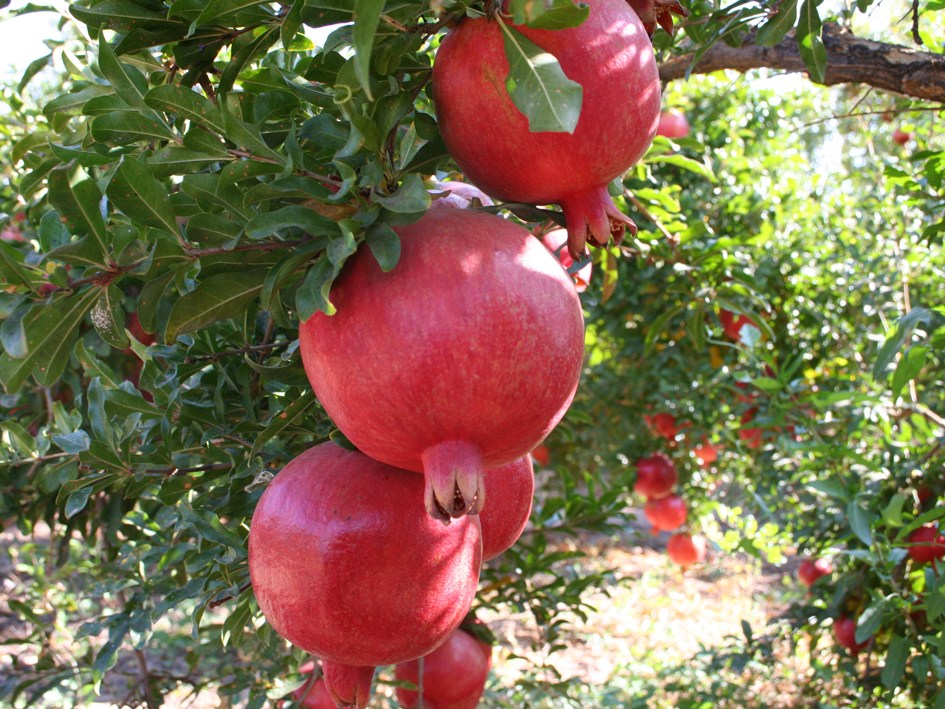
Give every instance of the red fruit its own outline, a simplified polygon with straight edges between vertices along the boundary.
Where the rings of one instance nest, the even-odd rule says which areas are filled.
[[[309,681],[293,692],[293,697],[301,709],[336,709],[336,706],[329,693],[324,681],[320,677],[313,682]],[[303,674],[311,673],[314,669],[314,662],[307,662],[299,668],[299,672]],[[281,700],[277,706],[282,707]]]
[[[667,551],[668,555],[673,562],[685,568],[686,568],[704,559],[706,554],[706,541],[701,537],[683,533],[677,533],[672,535],[667,544]]]
[[[678,139],[687,137],[690,131],[689,123],[685,115],[680,111],[673,109],[671,110],[662,112],[660,115],[658,128],[656,134],[662,136],[672,139]]]
[[[479,513],[482,538],[482,562],[488,561],[500,555],[514,544],[522,534],[530,515],[534,490],[534,474],[530,455],[526,455],[510,464],[484,472],[484,485],[491,504]]]
[[[741,335],[741,331],[744,325],[749,324],[759,329],[757,323],[751,318],[746,315],[740,315],[736,318],[732,312],[721,308],[719,315],[719,320],[722,325],[725,336],[736,341],[740,340]]]
[[[530,453],[535,462],[544,467],[550,463],[550,453],[548,448],[543,445],[539,445]]]
[[[509,70],[500,23],[490,18],[463,18],[441,43],[433,67],[433,94],[439,127],[449,151],[462,172],[476,185],[498,199],[544,205],[558,202],[564,210],[569,234],[568,249],[574,259],[586,253],[585,240],[601,247],[613,236],[618,244],[626,228],[636,232],[634,223],[617,209],[607,191],[608,183],[622,175],[643,156],[655,136],[660,108],[659,78],[652,47],[639,17],[624,0],[589,0],[590,15],[579,27],[559,30],[540,30],[517,25],[513,28],[556,58],[567,77],[583,86],[580,118],[573,133],[529,130],[528,119],[513,104],[506,87]]]
[[[559,229],[550,232],[541,238],[551,252],[556,255],[562,266],[567,270],[574,264],[574,260],[564,247],[568,238],[567,231],[563,229]],[[574,280],[577,292],[583,292],[587,289],[593,270],[593,263],[589,263],[570,276]]]
[[[932,489],[925,485],[920,485],[916,487],[916,493],[920,506],[923,506],[931,497],[933,493]]]
[[[0,232],[0,240],[7,242],[11,242],[22,243],[26,241],[18,227],[10,225],[3,228],[2,232]]]
[[[821,577],[829,575],[833,572],[832,566],[828,560],[820,558],[814,560],[808,559],[803,560],[798,568],[797,575],[798,579],[805,587],[810,587]]]
[[[762,432],[760,428],[740,428],[737,433],[740,439],[745,442],[748,448],[756,449],[762,446]],[[742,414],[741,419],[741,424],[747,424],[753,420],[758,410],[758,407],[751,407]]]
[[[717,461],[718,457],[718,448],[709,442],[707,438],[703,436],[703,443],[693,449],[693,453],[700,461],[701,467],[706,468],[713,463]]]
[[[904,145],[910,141],[912,137],[911,133],[903,131],[898,127],[894,132],[892,137],[893,141],[900,145]]]
[[[643,458],[636,463],[637,473],[637,478],[634,488],[634,492],[645,497],[656,499],[668,496],[677,482],[678,476],[676,468],[671,459],[661,453],[656,453],[648,458]]]
[[[136,312],[131,312],[127,319],[126,327],[134,338],[144,345],[149,346],[156,342],[156,338],[154,334],[150,334],[145,331],[142,326]]]
[[[915,563],[922,564],[942,560],[945,556],[945,535],[940,534],[937,526],[933,524],[927,524],[913,531],[908,538],[908,553]]]
[[[504,219],[472,210],[441,209],[428,212],[418,223],[394,228],[401,240],[401,258],[394,271],[383,273],[369,250],[363,248],[349,260],[330,292],[337,314],[316,313],[300,327],[302,358],[311,384],[329,416],[353,444],[373,459],[427,475],[426,503],[430,514],[444,520],[483,509],[482,470],[502,466],[526,455],[548,435],[566,411],[576,390],[583,359],[583,313],[574,287],[557,262],[529,231]]]
[[[424,658],[423,681],[423,709],[474,709],[477,705],[485,687],[489,671],[489,661],[477,640],[463,630],[456,630],[445,643]],[[395,680],[407,681],[419,686],[418,660],[398,664],[395,669]],[[417,705],[418,692],[397,688],[398,703],[407,709],[411,709]]]
[[[57,287],[50,283],[43,283],[38,286],[37,291],[38,295],[43,296],[47,295],[57,289]]]
[[[436,190],[430,190],[431,196],[448,192],[446,196],[432,199],[431,208],[451,208],[462,209],[470,207],[473,198],[478,198],[483,206],[493,206],[493,200],[473,185],[461,182],[444,181],[435,184]]]
[[[683,525],[687,518],[687,509],[685,503],[678,495],[673,494],[663,498],[649,500],[644,507],[644,513],[647,519],[652,525],[654,534],[664,531],[672,531]]]
[[[268,486],[255,509],[249,536],[249,569],[256,598],[268,621],[280,635],[302,649],[321,658],[327,689],[338,705],[367,706],[375,666],[399,663],[428,653],[440,645],[463,620],[475,594],[481,560],[480,526],[477,517],[466,517],[446,527],[424,513],[422,477],[375,461],[363,454],[326,443],[310,449],[291,461]]]
[[[652,417],[653,426],[658,434],[669,440],[674,439],[678,430],[675,424],[676,419],[673,415],[666,413],[660,413]]]
[[[867,646],[868,642],[857,643],[855,639],[856,621],[844,615],[839,615],[835,621],[833,627],[834,636],[838,644],[848,650],[855,656],[863,649]]]

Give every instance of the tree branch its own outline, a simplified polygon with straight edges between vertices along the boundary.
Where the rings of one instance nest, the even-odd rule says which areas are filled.
[[[847,83],[859,83],[917,99],[945,103],[945,57],[896,45],[882,43],[858,38],[834,23],[824,23],[823,28],[823,39],[827,52],[826,76],[823,85],[829,86]],[[753,35],[747,36],[741,47],[733,48],[720,41],[710,47],[690,73],[705,74],[730,68],[742,72],[759,68],[775,69],[790,72],[807,72],[807,68],[800,56],[794,31],[773,47],[762,47],[754,44]],[[660,77],[664,82],[683,78],[692,61],[691,54],[672,58],[660,65]]]

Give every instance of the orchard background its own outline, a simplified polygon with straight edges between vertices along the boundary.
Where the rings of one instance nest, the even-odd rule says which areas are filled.
[[[586,317],[586,363],[574,405],[544,445],[531,524],[515,547],[483,568],[475,609],[495,630],[500,645],[482,707],[945,707],[945,567],[911,561],[904,544],[910,533],[945,516],[945,326],[945,154],[937,126],[945,91],[943,3],[692,0],[674,36],[658,29],[653,38],[664,84],[663,106],[682,110],[692,126],[688,138],[655,140],[645,159],[609,188],[616,202],[641,228],[635,238],[592,252],[594,275],[581,297]],[[298,319],[330,308],[330,283],[357,247],[394,264],[399,246],[387,226],[414,220],[429,207],[433,179],[459,178],[437,131],[429,89],[431,59],[451,20],[487,9],[480,3],[364,0],[296,0],[290,4],[231,0],[109,0],[71,5],[20,5],[6,13],[56,12],[65,35],[3,89],[0,272],[0,430],[0,571],[0,704],[18,707],[108,706],[267,706],[299,687],[304,660],[265,624],[247,582],[246,535],[255,504],[271,476],[300,451],[339,435],[309,389],[298,354]],[[710,541],[708,560],[682,575],[661,556],[666,535],[650,537],[632,492],[636,461],[658,450],[670,455],[680,472],[678,491],[691,506],[687,528]],[[616,626],[658,606],[653,597],[690,598],[695,587],[702,595],[675,653],[660,652],[665,623],[620,634]],[[582,19],[571,0],[510,1],[514,21],[567,26]],[[712,608],[755,613],[734,635],[697,644]],[[759,579],[767,578],[768,614],[724,598],[733,578]],[[511,204],[490,210],[544,232],[561,223],[558,211]],[[802,557],[830,557],[834,571],[805,592],[792,573]],[[857,619],[856,640],[868,643],[856,659],[834,642],[830,626],[840,614]],[[377,705],[395,704],[388,670],[379,675]],[[722,310],[751,320],[735,332],[719,318]],[[527,80],[535,57],[521,56],[514,79]],[[659,432],[650,416],[675,416],[675,430]],[[537,99],[522,109],[538,117],[556,108]],[[695,455],[706,441],[718,450],[712,463]]]

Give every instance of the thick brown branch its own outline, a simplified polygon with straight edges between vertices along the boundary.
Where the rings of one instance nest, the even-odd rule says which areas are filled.
[[[886,44],[858,38],[835,23],[825,23],[823,27],[823,40],[828,53],[824,85],[859,83],[917,99],[945,103],[945,57],[896,45]],[[733,48],[719,41],[707,51],[691,71],[696,74],[705,74],[727,69],[743,72],[753,69],[766,68],[792,72],[808,72],[800,56],[795,36],[792,31],[775,47],[762,47],[754,44],[752,36],[747,37],[741,47]],[[683,78],[691,63],[691,55],[672,58],[660,66],[660,77],[664,82]]]

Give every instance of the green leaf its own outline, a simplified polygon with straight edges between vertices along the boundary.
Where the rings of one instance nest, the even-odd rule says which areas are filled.
[[[913,345],[904,353],[899,362],[894,373],[891,386],[893,399],[897,400],[906,384],[917,376],[925,365],[926,361],[927,355],[931,348],[927,346]]]
[[[176,274],[172,271],[162,275],[148,283],[142,288],[137,307],[137,314],[140,323],[145,332],[153,333],[157,326],[158,305],[168,285],[174,278]]]
[[[381,13],[384,7],[384,0],[354,0],[354,26],[352,34],[354,50],[355,50],[354,65],[355,73],[368,99],[373,101],[370,88],[370,62],[375,36]]]
[[[141,414],[143,418],[162,418],[165,414],[160,409],[146,401],[142,396],[130,393],[120,388],[116,388],[105,391],[107,401],[106,410],[113,412],[122,417],[127,417],[134,413]]]
[[[883,685],[890,689],[897,687],[902,679],[911,648],[911,639],[894,634],[890,641],[881,678]]]
[[[188,502],[181,502],[179,508],[183,519],[194,526],[200,536],[213,542],[232,548],[241,554],[245,555],[245,543],[241,537],[224,526],[216,515],[208,511],[195,511]]]
[[[869,605],[863,612],[857,620],[857,624],[855,634],[855,639],[858,644],[864,642],[874,635],[882,625],[885,619],[887,603],[883,600],[879,600]]]
[[[109,29],[124,33],[131,32],[137,30],[158,31],[172,29],[176,27],[185,27],[181,22],[168,20],[164,13],[148,10],[137,3],[129,0],[107,0],[90,7],[85,7],[76,4],[70,5],[69,9],[73,16],[91,27]]]
[[[5,274],[7,282],[14,284],[18,282],[35,291],[27,270],[23,267],[24,257],[22,253],[5,242],[0,240],[0,273]]]
[[[548,131],[573,133],[578,123],[583,99],[583,87],[566,76],[556,58],[504,23],[500,18],[496,18],[503,32],[505,51],[510,67],[506,87],[510,97],[518,109],[528,118],[530,132]]]
[[[817,8],[822,0],[805,0],[801,6],[800,14],[797,24],[797,42],[800,54],[810,74],[811,79],[818,83],[823,83],[825,77],[826,59],[827,61],[826,49],[821,38],[822,30],[822,22]]]
[[[151,108],[182,117],[218,133],[225,133],[225,123],[219,109],[207,98],[191,89],[181,87],[171,84],[167,84],[151,89],[144,98],[144,102]]]
[[[926,614],[928,622],[933,622],[945,612],[945,597],[940,588],[936,586],[929,591],[926,596]]]
[[[37,151],[38,148],[42,151],[51,139],[57,138],[56,134],[48,131],[36,131],[28,134],[17,142],[13,147],[10,154],[10,159],[13,164],[17,163],[25,157],[28,153]]]
[[[306,243],[287,254],[267,273],[266,280],[260,295],[261,307],[269,311],[272,297],[297,270],[314,256],[316,252],[325,248],[329,242],[328,237],[322,236]]]
[[[321,235],[340,235],[340,230],[336,222],[320,215],[313,210],[299,205],[290,205],[272,212],[261,214],[254,217],[246,224],[246,232],[247,238],[255,240],[275,236],[278,230],[290,227],[299,227],[314,236]]]
[[[159,123],[161,118],[145,103],[144,95],[147,91],[147,81],[136,68],[124,65],[119,61],[114,51],[103,35],[99,35],[99,67],[119,97],[131,106],[137,109],[145,116]]]
[[[525,6],[525,20],[515,19],[516,24],[525,24],[529,27],[537,29],[558,30],[580,26],[589,17],[590,7],[584,3],[576,3],[571,0],[545,0],[539,2],[520,1],[516,4]]]
[[[184,148],[173,145],[169,145],[153,152],[151,156],[147,161],[148,166],[155,178],[165,178],[174,175],[183,175],[201,171],[220,161],[219,155],[196,152],[188,148]]]
[[[80,166],[67,166],[51,171],[49,178],[49,201],[66,221],[66,225],[73,234],[90,234],[94,239],[103,258],[107,252],[107,246],[111,240],[100,210],[102,195],[97,185]]]
[[[90,486],[76,490],[70,494],[66,501],[64,512],[67,519],[72,517],[83,509],[87,503],[93,488]]]
[[[275,366],[261,365],[244,355],[245,362],[255,371],[264,377],[291,386],[309,386],[309,381],[304,369],[301,359],[296,359],[289,364],[284,366]]]
[[[685,308],[685,305],[681,304],[670,309],[666,310],[650,324],[645,340],[645,353],[648,355],[653,353],[659,336],[667,326],[671,320]]]
[[[398,235],[386,224],[376,223],[369,226],[366,230],[365,236],[367,244],[383,272],[389,272],[395,268],[399,260],[401,252],[401,246]]]
[[[129,341],[124,326],[125,316],[121,304],[124,296],[120,289],[110,284],[107,288],[103,288],[91,313],[91,320],[100,337],[106,342],[116,348],[123,350],[129,347]]]
[[[226,113],[224,118],[227,138],[257,156],[264,157],[274,160],[283,167],[286,163],[286,156],[271,149],[264,140],[256,127],[241,120],[231,113]]]
[[[815,480],[807,483],[806,487],[829,496],[845,501],[849,501],[850,497],[846,488],[838,481],[831,478],[826,480]]]
[[[330,303],[329,296],[332,283],[339,270],[324,256],[308,272],[305,279],[296,294],[296,304],[300,319],[305,323],[316,311],[321,311],[328,315],[333,315],[337,309]]]
[[[655,157],[647,162],[662,163],[672,165],[699,175],[713,183],[717,183],[717,178],[708,167],[701,162],[692,159],[678,154],[663,154]]]
[[[865,509],[855,500],[851,500],[847,506],[847,515],[850,526],[855,535],[868,547],[872,546],[873,540],[871,530],[871,514]]]
[[[892,497],[882,513],[882,518],[887,527],[900,527],[903,525],[902,516],[902,509],[907,498],[903,495],[897,493]]]
[[[138,223],[168,232],[180,239],[180,233],[172,206],[164,187],[153,175],[148,167],[129,155],[124,155],[106,190],[109,199],[124,213]]]
[[[778,6],[776,14],[768,19],[760,28],[755,36],[755,45],[766,47],[772,47],[778,44],[790,30],[794,28],[798,15],[798,0],[782,0]]]
[[[393,212],[411,214],[425,211],[430,208],[431,198],[420,175],[412,174],[406,176],[402,183],[391,197],[375,197],[375,201]]]
[[[290,425],[301,419],[305,413],[316,401],[314,392],[308,391],[300,397],[291,401],[285,410],[273,416],[264,430],[259,434],[254,442],[250,457],[254,459],[265,443],[272,439]]]
[[[96,142],[121,146],[127,145],[137,142],[149,142],[154,141],[163,142],[175,138],[169,129],[163,124],[136,113],[124,111],[117,111],[95,117],[92,121],[90,132],[92,137]]]
[[[915,328],[921,323],[930,324],[931,313],[927,309],[917,307],[896,321],[895,326],[887,334],[886,339],[877,354],[873,369],[873,376],[878,379],[884,380],[886,376],[886,370],[889,364],[893,361],[905,342],[910,338]]]
[[[164,340],[171,345],[179,334],[196,331],[219,320],[235,317],[241,314],[262,288],[266,274],[266,270],[253,270],[242,272],[226,272],[213,275],[201,282],[195,290],[185,295],[176,302],[170,314]]]

